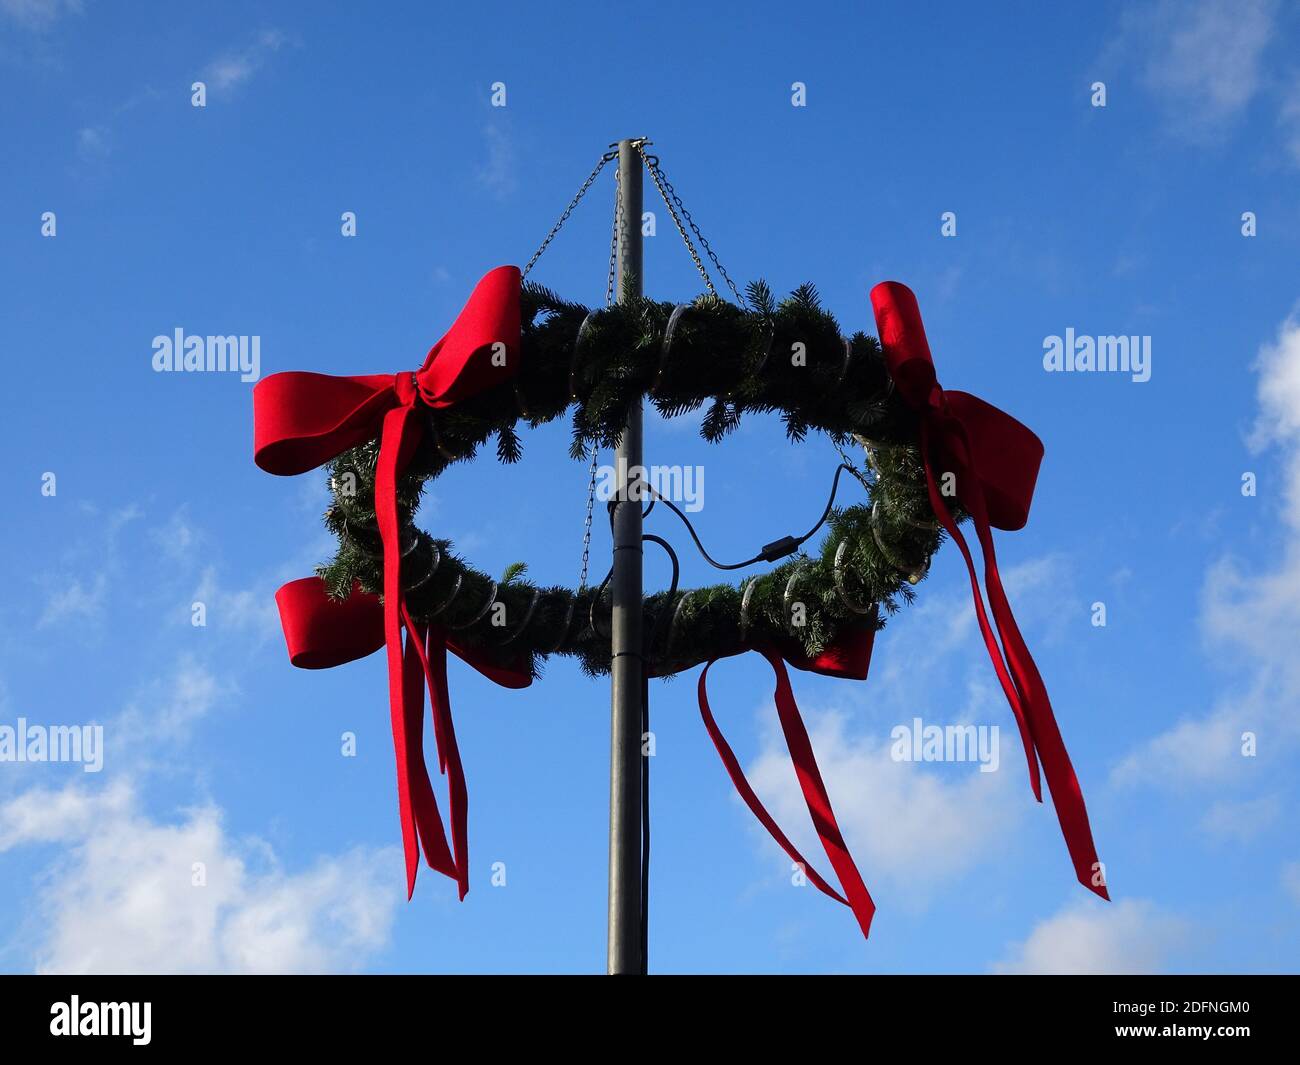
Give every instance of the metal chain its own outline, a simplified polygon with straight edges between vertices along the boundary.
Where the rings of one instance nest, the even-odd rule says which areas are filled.
[[[637,141],[634,145],[653,181],[692,259],[710,294],[718,295],[710,276],[690,235],[694,235],[719,274],[723,278],[739,305],[745,303],[734,283],[662,169],[659,158],[647,152],[644,141]],[[605,166],[617,157],[617,150],[611,150],[604,153],[521,272],[521,279],[526,277],[571,215]],[[593,443],[592,448],[579,581],[579,591],[585,590],[587,586],[599,452],[598,446]],[[616,197],[606,294],[606,307],[613,305],[619,228],[623,221],[622,195],[616,178]]]
[[[618,171],[615,170],[615,207],[611,238],[606,297],[606,308],[612,306],[614,299],[614,285],[616,269],[618,242],[623,216],[621,188],[619,181]]]
[[[521,272],[521,279],[525,278],[580,202],[603,168],[611,161],[617,157],[617,152],[611,151],[601,156],[593,170],[580,187],[564,211]]]
[[[743,306],[745,302],[741,297],[736,286],[721,263],[686,207],[663,171],[658,156],[647,153],[643,143],[634,145],[641,156],[696,266],[711,294],[717,296],[716,290],[691,239],[682,223],[683,216],[708,257],[735,297],[737,303]]]
[[[845,451],[838,441],[833,441],[835,447],[845,465],[848,466],[854,477],[870,492],[872,488],[872,483],[868,478],[865,471],[861,470]]]
[[[590,480],[587,498],[580,571],[578,587],[579,594],[587,589],[590,548],[592,533],[595,487],[598,469],[598,449],[593,443],[590,470]]]
[[[579,594],[587,588],[595,492],[598,469],[599,448],[594,442],[592,446],[584,528],[582,553],[578,586]],[[621,188],[615,174],[615,208],[611,239],[611,246],[607,280],[606,307],[612,306],[617,257],[618,237],[623,214]]]

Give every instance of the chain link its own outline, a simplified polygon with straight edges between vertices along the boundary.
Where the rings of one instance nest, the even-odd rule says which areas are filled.
[[[848,466],[854,477],[870,492],[872,489],[873,482],[868,478],[866,472],[860,468],[846,452],[839,442],[833,440],[834,445],[842,460],[846,466]]]
[[[606,297],[606,308],[612,306],[614,299],[614,286],[616,271],[618,241],[623,217],[622,194],[618,171],[615,170],[615,207],[611,238]]]
[[[601,156],[593,170],[580,187],[566,208],[522,271],[521,278],[525,278],[580,202],[599,174],[608,163],[617,157],[617,152],[610,151]]]
[[[588,581],[590,548],[592,533],[595,491],[598,471],[599,448],[594,442],[591,449],[591,457],[580,570],[578,586],[579,593],[586,590]],[[607,281],[606,308],[613,305],[619,231],[623,215],[622,194],[616,171],[615,182],[615,206]]]
[[[638,143],[634,146],[641,156],[696,266],[711,294],[717,296],[716,290],[695,246],[682,223],[683,217],[710,260],[733,294],[738,304],[742,306],[746,303],[741,297],[735,285],[674,188],[663,171],[658,156],[647,153],[643,143]]]

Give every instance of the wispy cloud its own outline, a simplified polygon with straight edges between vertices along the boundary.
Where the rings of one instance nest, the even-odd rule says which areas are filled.
[[[1138,66],[1142,84],[1155,95],[1164,110],[1171,130],[1182,139],[1205,145],[1221,138],[1255,97],[1263,82],[1263,55],[1274,33],[1276,0],[1163,0],[1125,10],[1118,35],[1111,43],[1105,58],[1106,66]]]
[[[68,572],[48,573],[37,576],[37,581],[46,591],[45,604],[36,622],[36,628],[41,629],[69,620],[98,621],[104,613],[113,577],[119,567],[118,552],[120,534],[126,526],[141,516],[141,512],[133,503],[103,515],[94,508],[87,508],[82,512],[91,519],[91,525],[71,554],[79,559],[90,560],[90,572],[82,574]]]
[[[1082,899],[1072,903],[1052,917],[1040,922],[1025,940],[1010,947],[1003,960],[990,967],[994,973],[1009,974],[1056,975],[1139,974],[1161,972],[1172,957],[1189,942],[1191,933],[1187,922],[1168,913],[1149,901],[1129,899],[1107,905]]]
[[[1119,28],[1099,59],[1099,68],[1115,79],[1121,71],[1136,70],[1138,84],[1152,95],[1162,109],[1167,130],[1180,141],[1203,147],[1223,143],[1252,106],[1275,109],[1279,151],[1284,162],[1300,167],[1300,72],[1278,68],[1286,52],[1273,46],[1280,33],[1278,0],[1159,0],[1125,9]]]
[[[1215,801],[1202,820],[1201,827],[1210,836],[1223,840],[1231,840],[1244,843],[1256,838],[1275,823],[1282,811],[1282,802],[1278,795],[1267,795],[1257,798],[1243,801],[1221,800]]]
[[[247,82],[268,63],[271,57],[293,41],[283,30],[263,30],[250,42],[244,46],[226,50],[209,63],[205,69],[203,79],[210,87],[220,91],[231,90]]]
[[[1283,888],[1295,903],[1300,907],[1300,861],[1293,861],[1284,865],[1281,874]]]
[[[25,29],[38,32],[48,30],[66,14],[80,14],[83,9],[82,0],[0,0],[0,15]]]
[[[1283,143],[1283,148],[1293,165],[1300,167],[1300,71],[1292,74],[1283,95],[1278,121]]]
[[[1276,4],[1271,0],[1201,0],[1195,3],[1165,3],[1156,8],[1154,46],[1146,71],[1146,84],[1165,98],[1177,127],[1190,137],[1213,136],[1238,115],[1258,91],[1261,81],[1261,56],[1272,35]]]
[[[984,774],[972,765],[955,774],[912,762],[893,761],[889,736],[850,731],[848,715],[832,711],[805,713],[813,746],[841,829],[861,868],[869,873],[869,885],[887,882],[906,893],[911,903],[920,904],[940,885],[999,853],[998,838],[1008,838],[1026,808],[1014,764],[1004,764],[1004,771]],[[780,824],[810,862],[824,873],[825,857],[808,824],[807,810],[787,751],[776,733],[768,733],[759,757],[746,773]]]
[[[210,712],[222,696],[230,693],[233,685],[218,680],[217,676],[191,653],[183,652],[167,674],[150,681],[114,721],[110,730],[111,758],[135,765],[156,763],[162,752],[188,740],[196,727]]]
[[[76,137],[76,150],[78,159],[84,163],[95,163],[105,160],[111,153],[110,133],[108,127],[100,125],[84,127],[78,130]]]
[[[1300,741],[1300,720],[1293,709],[1300,703],[1300,657],[1295,656],[1295,633],[1300,630],[1300,319],[1294,315],[1282,323],[1275,340],[1263,346],[1256,361],[1259,412],[1249,443],[1256,453],[1275,446],[1282,453],[1282,488],[1272,493],[1282,513],[1284,533],[1271,566],[1254,559],[1247,564],[1230,555],[1218,559],[1209,567],[1202,595],[1202,626],[1215,653],[1238,662],[1238,683],[1218,696],[1208,711],[1183,718],[1171,728],[1140,745],[1117,766],[1112,778],[1121,785],[1143,781],[1179,788],[1256,776],[1255,767],[1295,748]],[[1243,736],[1249,733],[1258,739],[1256,757],[1243,757]],[[1266,489],[1259,499],[1244,502],[1264,506],[1269,494]]]
[[[513,139],[500,124],[493,122],[485,126],[483,133],[486,146],[486,160],[477,168],[476,175],[479,183],[497,198],[504,198],[512,194],[517,188],[517,155]]]
[[[101,572],[92,579],[88,588],[79,578],[73,578],[69,584],[56,590],[51,594],[37,623],[37,628],[46,628],[68,620],[97,620],[102,614],[108,587],[108,577]]]

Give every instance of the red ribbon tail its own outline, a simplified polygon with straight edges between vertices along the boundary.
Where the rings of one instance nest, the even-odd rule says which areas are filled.
[[[806,861],[782,831],[751,788],[733,751],[725,739],[709,707],[707,696],[707,673],[713,662],[707,664],[700,675],[698,695],[702,719],[729,776],[739,795],[766,830],[820,891],[852,909],[865,939],[868,935],[875,907],[840,831],[781,658],[769,650],[761,649],[776,674],[775,701],[778,715],[803,796],[819,838],[844,891],[844,896],[829,885]]]
[[[409,901],[413,893],[419,861],[419,847],[413,783],[422,773],[412,765],[423,765],[423,751],[414,741],[416,737],[408,727],[410,716],[407,706],[406,670],[402,644],[402,602],[396,485],[398,474],[418,440],[419,425],[409,407],[398,407],[385,412],[376,471],[375,503],[377,524],[383,545],[384,573],[383,622],[389,681],[390,714],[396,755],[399,804]],[[422,774],[427,781],[427,769]]]
[[[423,721],[425,670],[423,666],[423,642],[426,637],[424,629],[413,624],[403,608],[407,631],[403,668],[404,700],[403,707],[406,771],[409,788],[409,801],[419,842],[430,868],[453,879],[457,878],[455,868],[423,753]]]
[[[447,644],[442,629],[435,633],[431,628],[429,636],[429,654],[433,666],[431,695],[434,716],[442,721],[442,735],[445,742],[445,760],[448,783],[452,840],[458,877],[459,898],[463,900],[469,889],[468,835],[467,830],[468,802],[466,780],[453,725],[446,669]]]
[[[1036,799],[1041,803],[1042,795],[1038,759],[1021,693],[1010,674],[986,612],[978,576],[968,544],[952,517],[936,482],[931,456],[929,420],[923,418],[921,424],[921,449],[931,507],[960,552],[967,568],[978,625],[993,667],[1015,718],[1025,755],[1031,788]],[[959,478],[973,477],[968,468],[964,467],[956,473]]]
[[[427,633],[427,648],[417,643],[416,647],[428,688],[440,762],[448,778],[448,792],[454,860],[454,872],[448,874],[457,881],[459,897],[462,901],[469,889],[468,877],[467,786],[451,715],[449,690],[447,680],[447,646],[444,631],[431,626]]]
[[[1038,769],[1041,762],[1064,838],[1079,882],[1102,898],[1109,900],[1102,866],[1099,862],[1081,789],[1054,716],[1044,682],[1020,632],[1000,578],[990,524],[978,474],[951,443],[946,452],[959,466],[958,482],[971,488],[961,498],[972,518],[982,550],[988,599],[1000,642],[994,636],[988,620],[971,552],[939,493],[930,460],[928,429],[923,421],[922,444],[931,504],[937,516],[963,555],[971,581],[974,605],[987,649],[1017,721],[1026,751],[1035,798],[1043,801]],[[954,435],[968,460],[973,453],[960,423],[953,423]]]
[[[1025,704],[1035,747],[1043,768],[1061,829],[1079,882],[1109,902],[1103,867],[1099,861],[1082,792],[1057,723],[1045,685],[1016,622],[1000,578],[988,521],[977,521],[976,528],[984,554],[986,582],[990,605],[1007,655],[1007,660],[1020,690],[1026,694]]]

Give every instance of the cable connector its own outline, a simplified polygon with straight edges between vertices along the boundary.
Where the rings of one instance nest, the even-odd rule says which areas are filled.
[[[802,541],[796,537],[789,535],[765,545],[760,552],[760,558],[767,562],[772,562],[795,553],[801,545]]]

